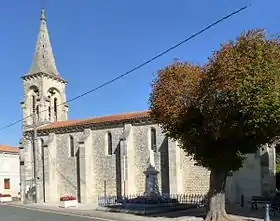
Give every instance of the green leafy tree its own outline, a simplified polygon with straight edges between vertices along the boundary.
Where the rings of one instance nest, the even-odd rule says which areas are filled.
[[[268,39],[264,30],[251,30],[240,35],[235,41],[231,41],[221,45],[220,49],[212,54],[206,65],[202,67],[184,62],[177,62],[158,71],[158,75],[152,84],[152,92],[150,96],[150,103],[151,115],[169,137],[179,141],[182,149],[196,160],[198,164],[210,170],[209,209],[206,220],[221,221],[232,219],[226,214],[225,205],[225,196],[226,178],[229,172],[236,171],[241,168],[247,153],[255,153],[262,144],[273,142],[280,133],[280,44],[279,38]]]

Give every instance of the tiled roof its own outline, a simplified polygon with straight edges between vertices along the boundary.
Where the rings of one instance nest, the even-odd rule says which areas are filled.
[[[44,126],[40,127],[39,130],[43,130],[61,128],[65,128],[74,126],[89,125],[118,122],[130,120],[135,120],[140,119],[149,118],[150,114],[150,113],[149,109],[145,111],[133,112],[117,114],[113,115],[106,116],[94,117],[86,119],[68,120],[64,121],[60,121],[54,122]]]
[[[0,144],[0,152],[8,152],[15,153],[19,153],[19,148],[17,147],[11,146]]]

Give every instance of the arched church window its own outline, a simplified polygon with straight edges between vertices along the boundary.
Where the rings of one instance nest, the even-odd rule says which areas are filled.
[[[57,98],[54,98],[54,111],[55,121],[57,121]]]
[[[151,150],[155,152],[157,148],[155,147],[157,147],[156,142],[156,132],[155,128],[151,128]]]
[[[108,155],[112,155],[113,151],[111,150],[113,149],[112,146],[112,134],[109,132],[108,131],[107,138],[107,146],[108,144],[107,149],[108,147],[107,152]]]
[[[74,139],[72,135],[71,134],[69,138],[70,142],[70,157],[74,157]]]

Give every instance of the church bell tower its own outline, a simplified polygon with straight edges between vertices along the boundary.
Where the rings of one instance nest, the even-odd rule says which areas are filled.
[[[34,54],[32,64],[28,72],[22,77],[24,89],[24,98],[21,104],[23,112],[23,132],[31,128],[36,121],[37,126],[46,124],[57,121],[67,120],[68,116],[68,107],[66,103],[66,93],[65,91],[67,82],[61,77],[57,69],[48,31],[44,8],[41,12],[39,35],[38,35]]]

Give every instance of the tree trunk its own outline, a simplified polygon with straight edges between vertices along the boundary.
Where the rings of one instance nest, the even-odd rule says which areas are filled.
[[[229,215],[227,215],[225,207],[225,198],[226,178],[226,174],[228,174],[224,171],[212,170],[210,176],[210,187],[208,195],[209,198],[208,213],[206,217],[205,221],[227,221],[232,220]]]

